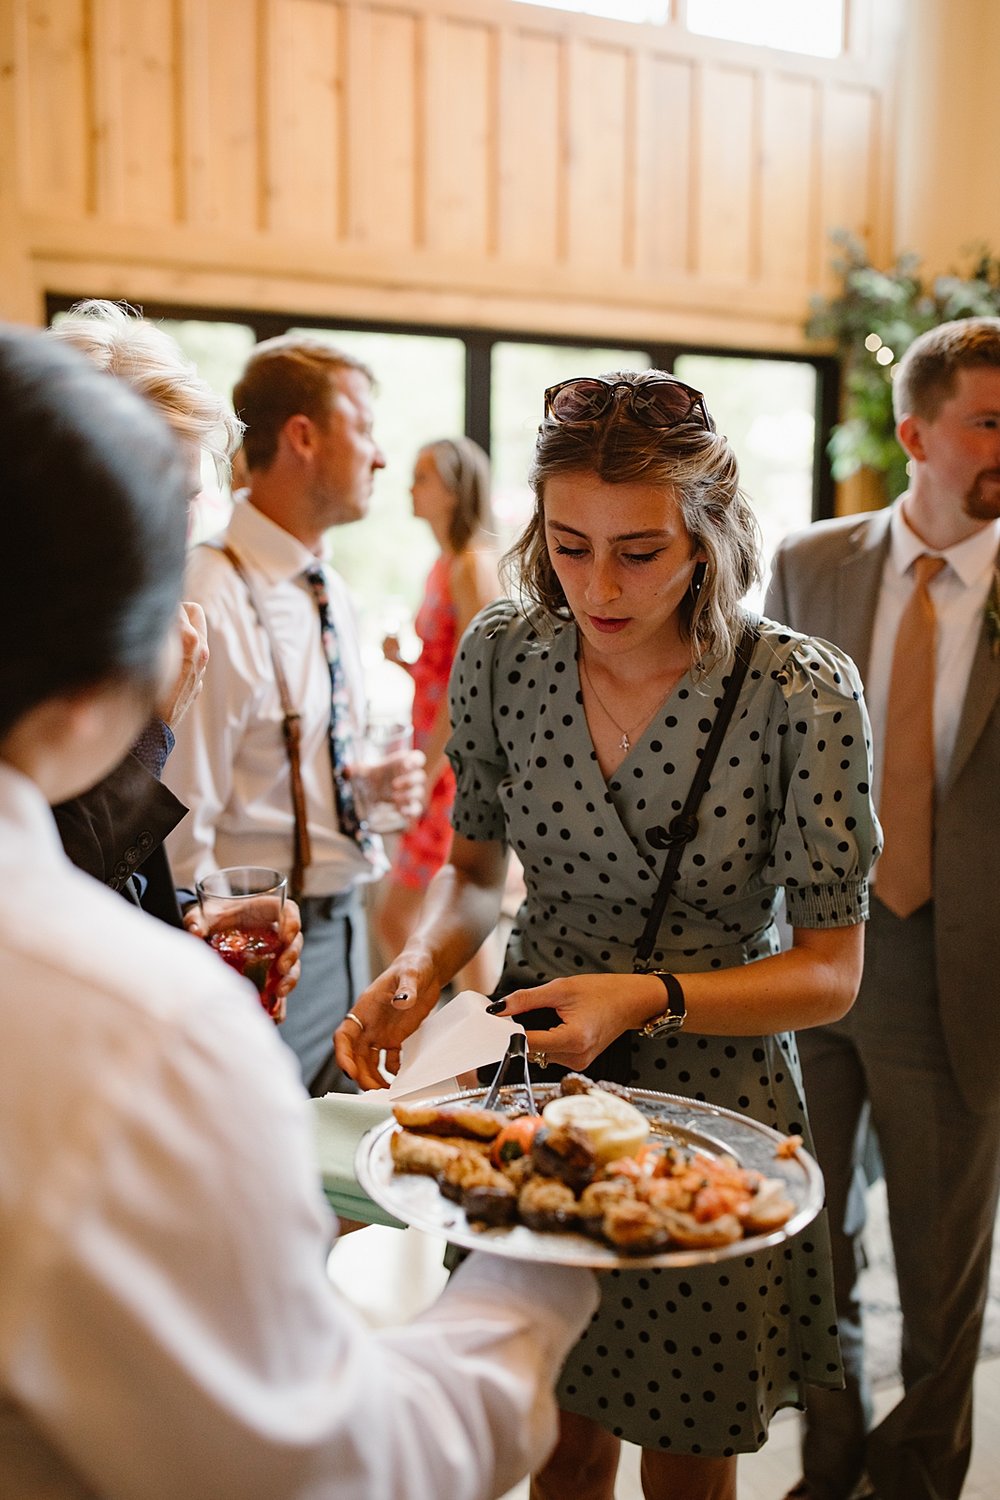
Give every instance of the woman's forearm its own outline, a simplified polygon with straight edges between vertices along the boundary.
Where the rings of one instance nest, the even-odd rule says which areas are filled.
[[[506,850],[474,871],[448,862],[435,876],[428,887],[418,922],[397,961],[397,967],[403,966],[411,955],[432,963],[440,984],[445,984],[472,958],[499,919],[507,861]]]
[[[863,923],[849,928],[796,931],[794,945],[785,952],[735,968],[681,975],[688,1012],[687,1029],[709,1035],[752,1035],[802,1029],[839,1020],[853,1004],[860,982],[863,959]]]
[[[679,975],[686,1008],[685,1031],[710,1035],[745,1037],[805,1028],[837,1020],[851,1006],[860,980],[863,945],[863,925],[842,929],[796,931],[793,949],[743,966]],[[622,1032],[639,1029],[667,1010],[667,993],[661,981],[651,974],[580,974],[554,980],[543,986],[512,992],[504,1002],[503,1013],[514,1017],[543,1006],[555,1009],[562,1024],[548,1032],[528,1032],[528,1047],[542,1048],[552,1062],[575,1069],[583,1068]]]
[[[472,956],[495,925],[500,909],[507,863],[507,848],[498,842],[475,843],[455,835],[451,860],[431,881],[417,924],[402,951],[359,997],[335,1034],[335,1051],[340,1066],[365,1089],[385,1088],[387,1080],[378,1063],[382,1054],[389,1073],[399,1072],[401,1047],[438,1003],[441,989]]]

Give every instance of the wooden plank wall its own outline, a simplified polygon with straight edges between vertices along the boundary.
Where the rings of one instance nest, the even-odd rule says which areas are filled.
[[[336,315],[796,347],[809,294],[826,284],[830,228],[849,227],[879,255],[887,249],[892,105],[891,60],[866,45],[857,19],[874,0],[853,0],[854,45],[843,58],[825,61],[691,37],[677,24],[634,26],[497,0],[4,0],[0,8],[0,209],[6,226],[0,270],[0,315],[37,321],[46,289]]]

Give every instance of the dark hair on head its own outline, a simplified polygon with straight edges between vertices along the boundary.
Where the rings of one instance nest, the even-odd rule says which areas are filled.
[[[119,677],[153,696],[164,640],[176,616],[184,569],[189,479],[184,453],[162,417],[122,381],[97,371],[83,355],[44,335],[0,326],[0,425],[5,458],[0,470],[0,522],[10,563],[0,595],[0,736],[6,733],[27,711],[50,698]]]
[[[504,558],[504,574],[526,599],[558,618],[569,618],[570,610],[549,556],[544,525],[545,483],[556,474],[589,473],[609,484],[639,483],[669,488],[676,496],[693,552],[703,551],[708,562],[696,569],[692,585],[681,606],[681,626],[692,645],[694,660],[705,665],[727,658],[734,651],[741,621],[740,601],[760,575],[760,533],[754,512],[739,486],[738,463],[728,440],[695,420],[667,428],[650,428],[630,415],[624,392],[616,392],[610,408],[597,419],[563,423],[546,415],[539,429],[530,477],[536,505],[526,529]],[[650,369],[643,372],[614,372],[601,378],[636,387],[665,373]]]
[[[941,324],[920,335],[907,349],[893,373],[893,405],[897,423],[909,414],[931,422],[935,418],[942,403],[954,394],[958,374],[961,370],[987,367],[1000,368],[1000,317],[970,317]]]
[[[430,453],[441,482],[457,502],[449,526],[449,544],[455,553],[461,553],[478,532],[491,532],[494,528],[491,495],[490,461],[484,450],[470,438],[464,436],[452,439],[439,439],[423,446],[420,451]]]
[[[338,371],[357,370],[373,385],[375,379],[366,364],[319,338],[286,334],[261,342],[252,352],[243,373],[233,391],[233,406],[245,426],[243,449],[248,470],[266,470],[275,458],[282,429],[291,417],[301,414],[322,425],[329,412],[332,398],[331,383]]]

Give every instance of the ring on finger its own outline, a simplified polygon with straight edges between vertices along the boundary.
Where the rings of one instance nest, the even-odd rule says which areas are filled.
[[[542,1069],[546,1068],[548,1064],[547,1055],[544,1051],[539,1050],[529,1053],[529,1063]]]
[[[353,1021],[360,1029],[363,1032],[365,1028],[363,1021],[358,1016],[352,1012],[348,1012],[345,1016],[345,1020]]]

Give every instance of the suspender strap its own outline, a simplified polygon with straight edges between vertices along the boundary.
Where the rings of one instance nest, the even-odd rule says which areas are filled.
[[[281,663],[262,599],[242,560],[233,548],[226,542],[209,543],[225,555],[246,588],[251,605],[268,642],[276,682],[283,711],[282,730],[289,766],[294,825],[293,840],[293,861],[290,876],[291,895],[296,899],[301,895],[304,873],[311,861],[311,847],[307,823],[305,797],[301,774],[301,715],[293,705],[286,676]]]
[[[759,636],[756,626],[748,621],[744,626],[737,647],[734,665],[683,807],[666,828],[653,828],[646,833],[652,847],[668,850],[667,857],[645,926],[636,947],[633,972],[644,973],[649,971],[651,958],[664,914],[675,885],[681,859],[686,845],[696,836],[698,829],[697,811],[708,783],[747,674],[753,649]]]

